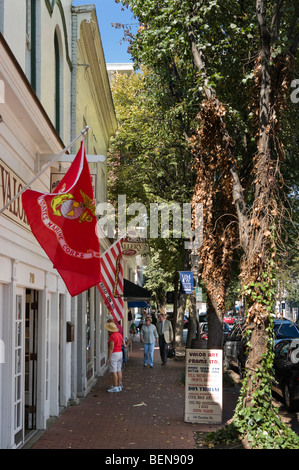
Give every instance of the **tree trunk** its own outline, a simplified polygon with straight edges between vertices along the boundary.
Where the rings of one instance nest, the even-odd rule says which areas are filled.
[[[270,34],[266,22],[266,9],[264,0],[256,0],[256,6],[257,18],[260,31],[261,43],[259,76],[260,80],[259,121],[258,150],[256,157],[256,173],[255,196],[251,224],[244,233],[246,239],[241,245],[246,248],[241,276],[243,288],[247,294],[247,320],[250,325],[251,335],[248,359],[246,367],[249,379],[246,396],[244,398],[245,407],[251,406],[254,402],[254,396],[261,384],[261,375],[260,370],[262,366],[263,356],[267,352],[269,331],[268,330],[270,313],[263,301],[264,295],[259,286],[266,280],[265,276],[270,275],[271,268],[269,262],[271,258],[271,244],[270,240],[271,212],[275,199],[274,187],[275,189],[275,176],[273,172],[273,163],[271,159],[271,143],[272,131],[270,121],[270,97],[271,83],[269,67],[270,55]],[[269,290],[269,277],[267,286]],[[251,290],[248,286],[252,286]]]
[[[208,293],[207,298],[207,309],[208,331],[208,341],[207,345],[208,349],[222,349],[223,345],[223,320],[224,312],[221,311],[219,315],[213,305],[216,301],[215,299],[211,301],[212,293]],[[209,334],[210,331],[213,334]]]
[[[238,236],[236,223],[236,207],[233,194],[235,186],[234,175],[231,170],[236,164],[233,148],[233,143],[227,131],[224,119],[226,112],[224,107],[217,98],[215,90],[209,86],[207,81],[204,54],[197,48],[191,26],[188,30],[194,62],[204,81],[204,93],[206,98],[203,102],[201,110],[198,117],[199,127],[197,135],[193,138],[194,152],[197,157],[197,181],[192,202],[203,204],[203,245],[199,250],[200,260],[199,266],[202,271],[201,275],[205,285],[209,301],[208,313],[208,348],[222,349],[223,337],[223,319],[225,311],[225,298],[230,279],[233,251],[237,245]],[[217,176],[221,174],[221,180],[217,183]],[[239,208],[242,204],[242,200],[239,200]]]
[[[172,325],[174,330],[174,332],[176,327],[178,315],[178,306],[179,288],[179,273],[177,272],[175,273],[174,286],[174,295],[173,314],[173,318]]]
[[[188,331],[186,343],[186,349],[191,349],[192,347],[192,340],[196,338],[197,328],[196,306],[196,295],[197,294],[193,293],[189,295],[189,318]]]
[[[175,337],[174,339],[175,345],[176,356],[183,356],[185,353],[185,346],[183,343],[183,335],[184,317],[184,313],[186,308],[186,304],[187,294],[181,294],[178,301],[177,316],[177,318],[176,323],[174,327]]]

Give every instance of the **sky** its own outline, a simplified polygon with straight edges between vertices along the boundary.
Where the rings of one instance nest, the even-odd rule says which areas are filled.
[[[127,53],[128,43],[127,41],[122,41],[123,33],[123,29],[115,29],[110,23],[118,23],[135,25],[135,31],[137,26],[137,21],[129,10],[121,5],[123,4],[116,4],[114,0],[73,0],[73,6],[82,5],[95,4],[97,15],[102,42],[106,63],[127,63],[131,62],[131,56]]]

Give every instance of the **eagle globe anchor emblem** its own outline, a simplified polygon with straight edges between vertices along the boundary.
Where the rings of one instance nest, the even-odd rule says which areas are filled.
[[[71,193],[59,194],[53,198],[51,202],[51,206],[53,210],[53,215],[59,216],[63,216],[64,218],[72,220],[79,219],[79,223],[84,222],[90,222],[93,220],[93,216],[95,216],[95,202],[80,189],[80,193],[83,199],[83,202],[76,201]]]

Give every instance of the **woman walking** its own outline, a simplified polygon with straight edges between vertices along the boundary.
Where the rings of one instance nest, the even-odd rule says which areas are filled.
[[[140,335],[140,339],[144,344],[144,368],[148,363],[151,368],[153,367],[154,348],[156,341],[158,344],[158,335],[157,330],[155,326],[151,324],[152,319],[148,315],[145,319],[145,324],[143,324]]]

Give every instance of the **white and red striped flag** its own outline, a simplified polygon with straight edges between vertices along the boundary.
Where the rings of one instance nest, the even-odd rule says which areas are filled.
[[[115,320],[118,321],[122,319],[124,314],[124,297],[123,299],[124,292],[123,269],[123,260],[122,249],[123,237],[112,245],[101,255],[100,262],[101,275],[99,284],[97,286],[106,306],[109,310]]]

